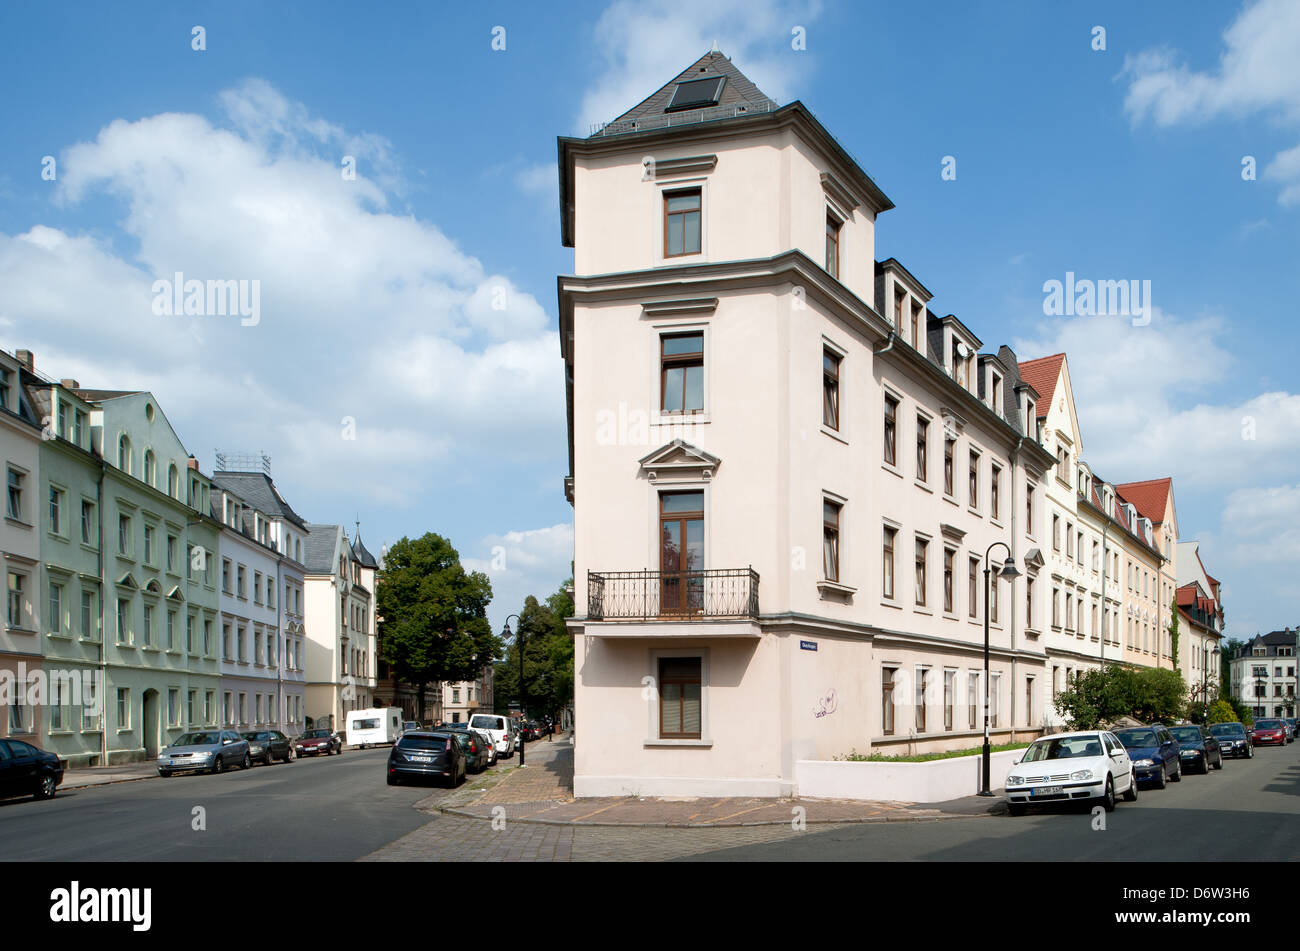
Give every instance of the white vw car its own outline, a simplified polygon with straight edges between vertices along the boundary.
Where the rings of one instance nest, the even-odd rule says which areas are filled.
[[[1096,800],[1108,811],[1113,811],[1117,794],[1122,793],[1126,801],[1136,801],[1138,790],[1135,769],[1124,747],[1112,733],[1104,731],[1083,731],[1045,736],[1030,745],[1008,774],[1005,786],[1010,814],[1014,816],[1022,815],[1029,804],[1073,800]]]

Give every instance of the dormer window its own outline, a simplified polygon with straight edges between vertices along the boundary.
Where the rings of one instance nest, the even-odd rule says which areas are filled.
[[[685,81],[677,84],[665,112],[707,108],[717,105],[726,80],[723,75]]]
[[[904,329],[904,309],[907,297],[906,292],[901,289],[895,289],[894,321],[895,327],[898,333],[902,336]]]
[[[1002,377],[995,372],[991,376],[992,381],[991,386],[991,397],[990,404],[995,413],[1001,416],[1002,410]]]
[[[1036,423],[1036,406],[1035,401],[1026,397],[1025,430],[1026,436],[1035,435]]]
[[[0,409],[11,411],[10,387],[12,373],[8,368],[0,367]]]

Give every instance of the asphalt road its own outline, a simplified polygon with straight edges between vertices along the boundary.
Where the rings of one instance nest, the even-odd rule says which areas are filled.
[[[411,807],[436,788],[385,785],[387,747],[230,771],[221,775],[184,775],[60,791],[52,801],[0,800],[0,859],[44,861],[246,861],[251,860],[352,861],[429,822],[430,816]],[[196,806],[204,809],[205,830],[194,829]]]
[[[1161,790],[1142,787],[1137,803],[1119,802],[1114,812],[1105,814],[1105,829],[1096,829],[1089,809],[1032,810],[1024,817],[997,816],[918,823],[895,823],[862,825],[818,832],[816,827],[774,843],[715,851],[685,859],[695,861],[1139,861],[1203,863],[1222,861],[1296,861],[1300,850],[1300,744],[1257,749],[1253,760],[1225,760],[1222,771],[1211,770],[1209,775],[1191,774]]]

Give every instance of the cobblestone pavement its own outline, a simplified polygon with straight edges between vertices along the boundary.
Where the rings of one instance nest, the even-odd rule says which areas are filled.
[[[740,846],[774,843],[803,833],[793,831],[790,825],[687,829],[591,827],[510,822],[495,822],[445,815],[359,860],[364,861],[535,861],[543,862],[624,861],[663,861]],[[816,826],[818,832],[838,826]]]

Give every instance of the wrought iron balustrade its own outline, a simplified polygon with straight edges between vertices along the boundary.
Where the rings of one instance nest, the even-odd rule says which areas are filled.
[[[758,573],[751,568],[672,572],[653,570],[606,572],[588,572],[588,616],[593,620],[661,620],[684,621],[758,617]]]

